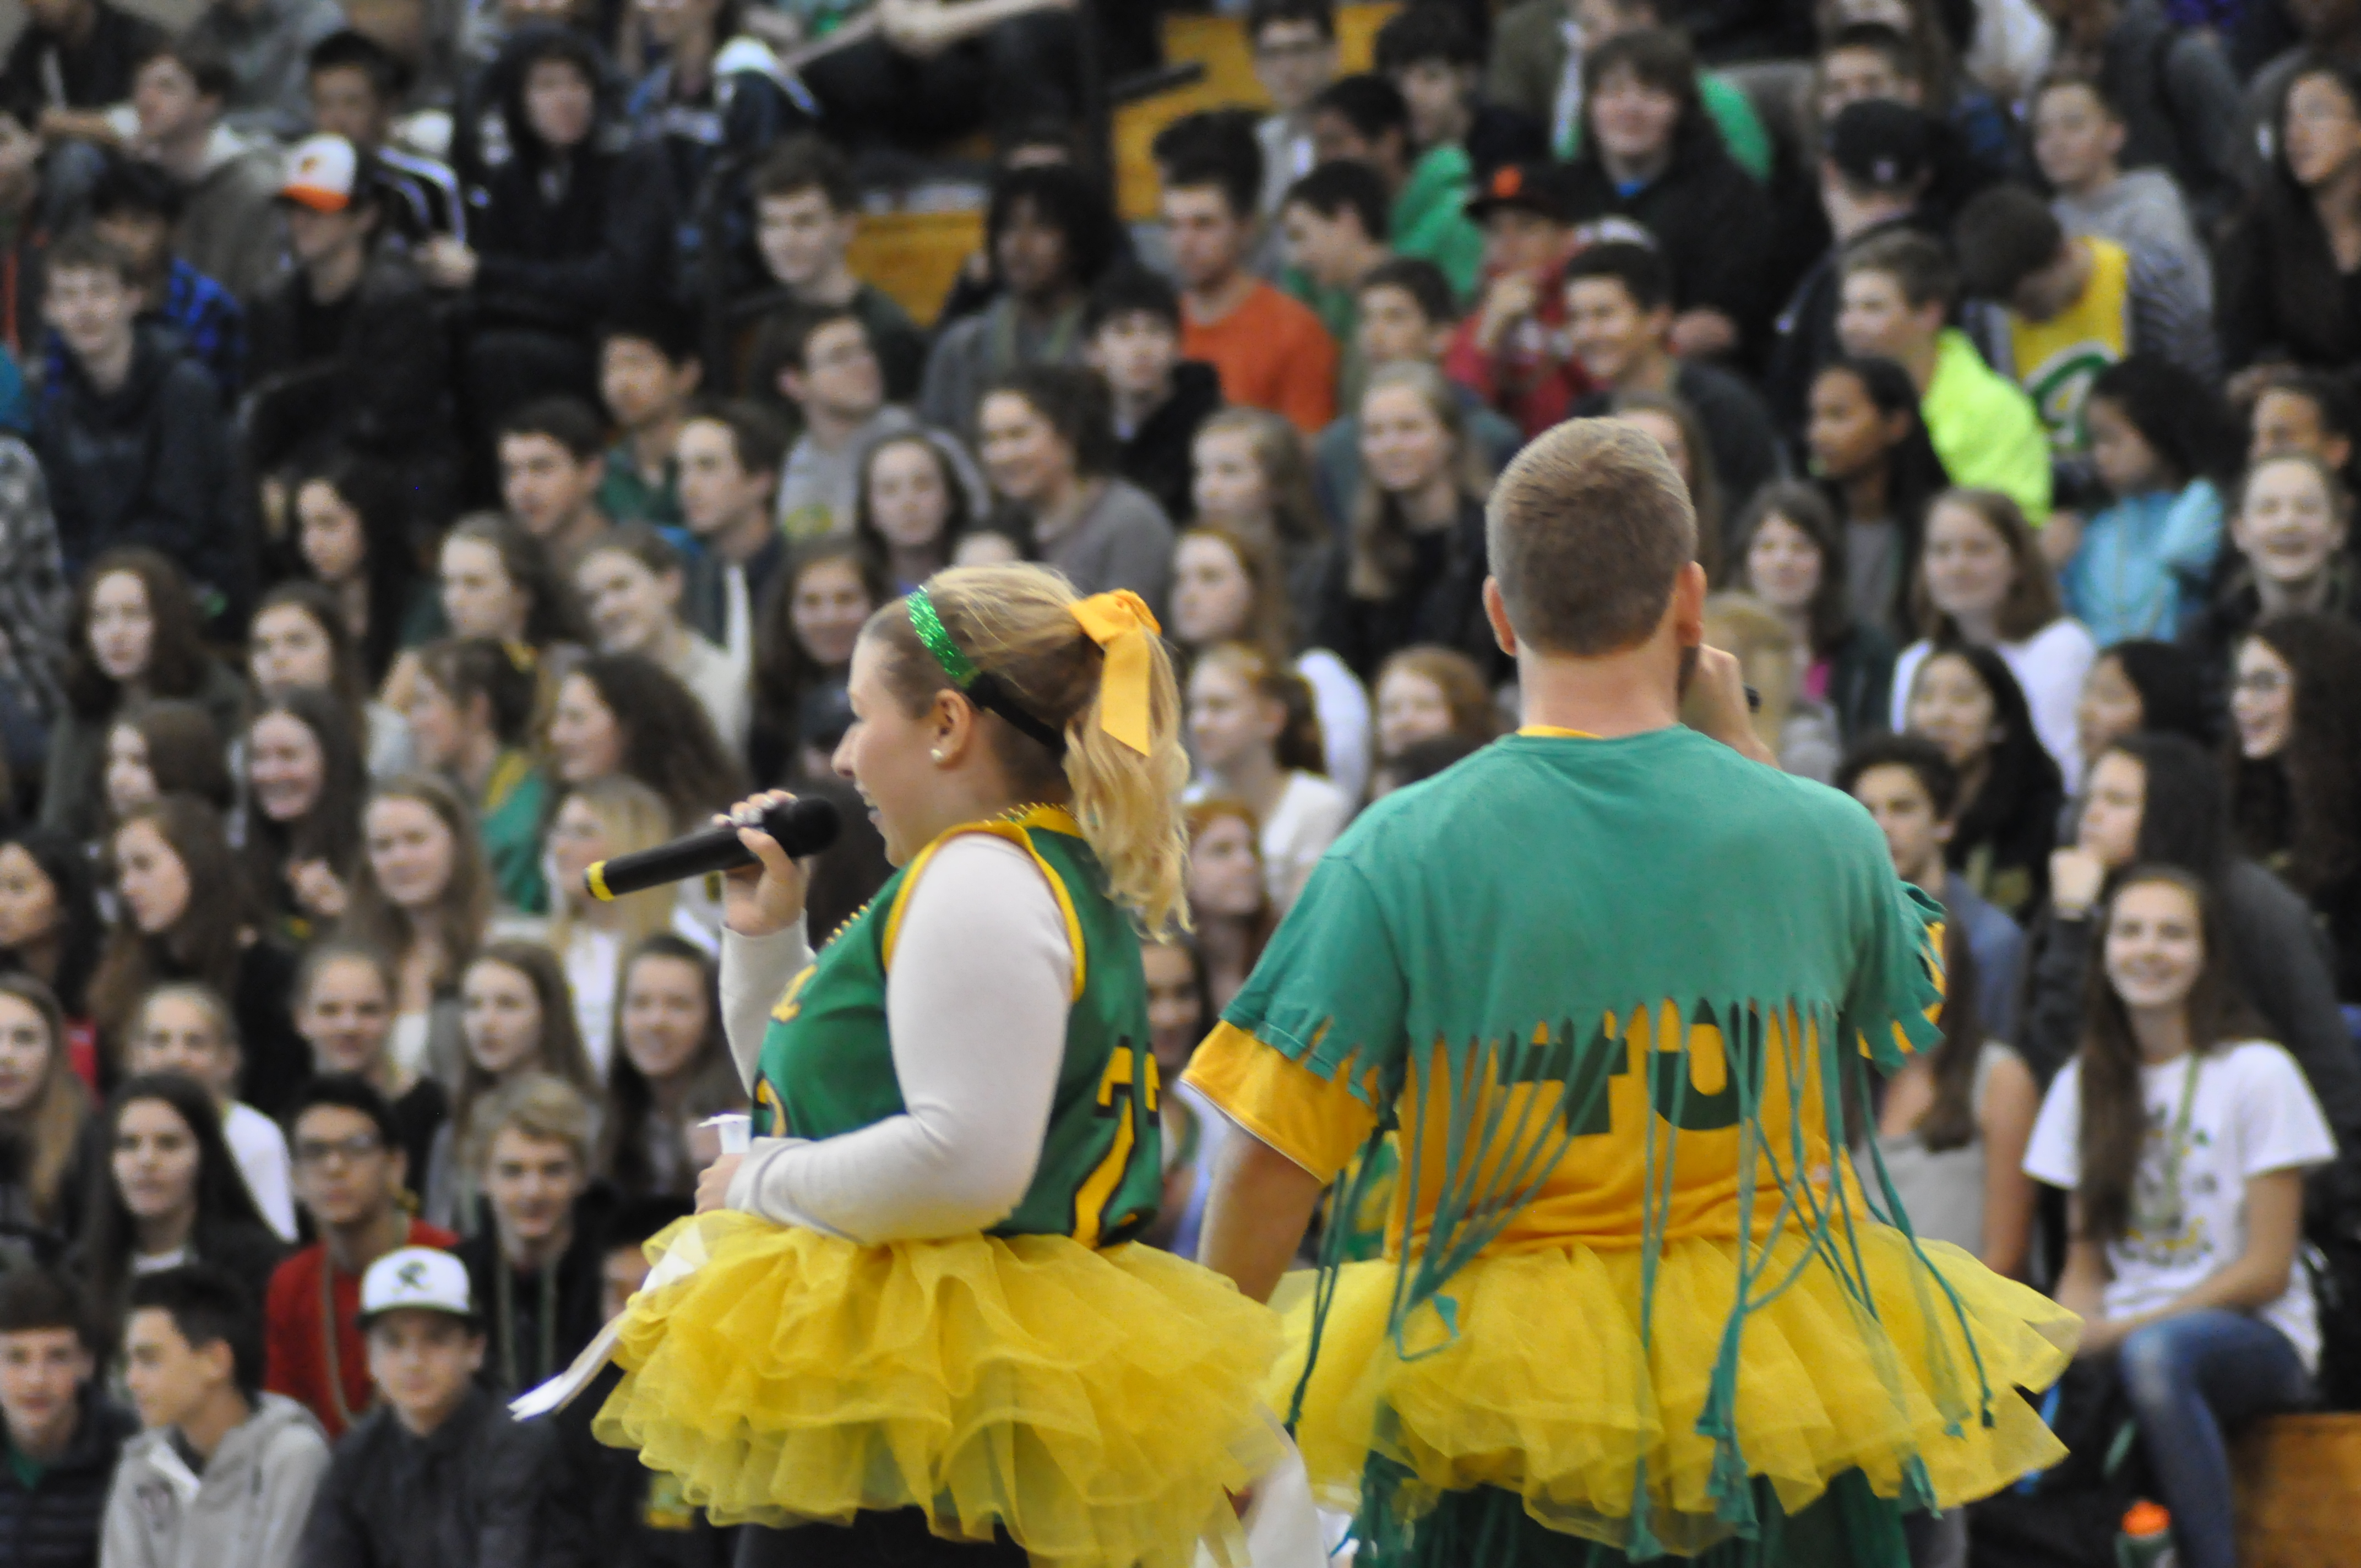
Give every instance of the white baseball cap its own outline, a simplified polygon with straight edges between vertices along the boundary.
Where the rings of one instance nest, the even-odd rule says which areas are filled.
[[[465,1265],[448,1252],[411,1245],[389,1253],[371,1265],[363,1278],[357,1323],[365,1330],[377,1316],[394,1310],[415,1310],[439,1312],[474,1321],[478,1317]]]
[[[351,205],[360,183],[360,157],[353,144],[338,135],[315,135],[300,141],[292,150],[286,177],[278,193],[280,197],[324,213],[342,212]]]

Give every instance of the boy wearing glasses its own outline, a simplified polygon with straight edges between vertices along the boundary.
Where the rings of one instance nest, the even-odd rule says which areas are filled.
[[[289,1123],[297,1196],[321,1240],[286,1258],[272,1275],[266,1303],[266,1387],[309,1407],[334,1442],[370,1407],[371,1387],[365,1343],[357,1322],[363,1277],[375,1260],[401,1247],[454,1248],[456,1235],[414,1218],[403,1204],[408,1163],[391,1110],[380,1093],[356,1075],[333,1075],[313,1079],[299,1094]]]

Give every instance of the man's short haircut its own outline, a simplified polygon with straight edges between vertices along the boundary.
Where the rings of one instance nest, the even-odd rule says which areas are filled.
[[[1345,121],[1361,139],[1375,143],[1389,132],[1400,133],[1407,142],[1411,127],[1408,102],[1390,80],[1373,71],[1342,77],[1319,93],[1310,106],[1312,113],[1331,112]]]
[[[159,38],[139,52],[133,66],[135,76],[156,60],[170,60],[190,75],[201,98],[210,98],[224,105],[236,89],[236,75],[224,52],[203,41],[184,36]]]
[[[511,1128],[535,1140],[567,1143],[586,1179],[597,1168],[592,1110],[585,1095],[571,1084],[548,1073],[533,1072],[522,1076],[495,1091],[477,1113],[478,1165],[489,1164],[499,1133]]]
[[[533,400],[504,416],[498,426],[497,440],[525,436],[544,436],[562,446],[578,465],[600,456],[604,446],[604,425],[596,411],[579,398],[559,395]]]
[[[1682,34],[1658,27],[1620,33],[1587,53],[1581,69],[1585,95],[1595,97],[1611,73],[1628,71],[1639,82],[1673,97],[1681,106],[1680,125],[1694,126],[1702,111],[1697,63],[1691,47]]]
[[[163,1311],[188,1345],[198,1351],[216,1343],[227,1343],[232,1352],[234,1382],[249,1401],[259,1395],[265,1373],[265,1341],[263,1319],[252,1294],[236,1277],[215,1266],[202,1263],[181,1266],[135,1278],[130,1287],[127,1304],[129,1313],[149,1309]]]
[[[818,189],[836,214],[842,215],[858,211],[859,191],[851,165],[841,153],[816,134],[802,133],[781,140],[755,169],[751,190],[755,199],[789,197]]]
[[[2361,401],[2349,383],[2334,373],[2292,367],[2277,369],[2265,378],[2257,400],[2271,392],[2282,392],[2303,399],[2314,407],[2324,433],[2361,441]]]
[[[1957,770],[1935,742],[1918,735],[1888,733],[1863,739],[1847,752],[1835,776],[1835,787],[1850,795],[1865,773],[1883,766],[1905,769],[1915,776],[1929,800],[1937,822],[1950,820],[1958,800],[1960,783]]]
[[[1229,110],[1209,110],[1175,121],[1158,134],[1151,148],[1165,192],[1213,186],[1222,192],[1234,217],[1244,220],[1256,214],[1264,179],[1264,159],[1251,114]]]
[[[2105,117],[2121,125],[2124,118],[2121,107],[2102,81],[2087,71],[2071,68],[2058,68],[2046,72],[2037,82],[2026,99],[2027,120],[2044,96],[2054,91],[2081,90],[2091,95]]]
[[[1178,333],[1183,326],[1178,292],[1169,279],[1135,261],[1114,266],[1092,291],[1086,309],[1085,334],[1093,335],[1105,324],[1127,315],[1148,314],[1158,317]]]
[[[1484,49],[1457,9],[1436,0],[1418,0],[1386,21],[1376,34],[1373,60],[1378,71],[1390,74],[1426,61],[1439,61],[1450,67],[1476,67],[1484,64]]]
[[[1896,76],[1916,82],[1925,82],[1926,73],[1922,54],[1907,34],[1883,22],[1858,21],[1839,27],[1818,52],[1822,61],[1839,52],[1874,52]]]
[[[311,1078],[297,1093],[284,1121],[292,1144],[294,1130],[307,1112],[323,1107],[342,1109],[367,1117],[375,1127],[385,1148],[391,1150],[402,1147],[400,1125],[384,1094],[357,1074],[339,1073]]]
[[[1958,254],[1960,286],[1969,296],[2006,302],[2026,278],[2056,261],[2067,236],[2046,201],[2022,186],[2005,184],[1984,190],[1967,203],[1953,224],[1953,240]]]
[[[1587,246],[1568,260],[1562,276],[1565,288],[1585,279],[1610,279],[1620,282],[1637,308],[1643,313],[1671,305],[1672,294],[1670,273],[1660,253],[1652,247],[1619,240]]]
[[[178,221],[184,203],[180,185],[157,164],[110,153],[88,197],[88,214],[93,221],[119,215],[154,217],[170,224]]]
[[[730,433],[734,455],[745,474],[777,473],[784,466],[789,444],[785,427],[767,408],[742,399],[698,401],[686,411],[686,421],[706,421],[721,424]]]
[[[127,288],[137,286],[134,265],[128,252],[85,228],[71,232],[55,243],[48,252],[44,263],[45,273],[53,278],[67,271],[104,271],[112,274]]]
[[[1487,551],[1518,638],[1546,652],[1597,657],[1635,645],[1656,630],[1682,571],[1697,555],[1697,522],[1686,484],[1653,438],[1630,425],[1608,419],[1577,419],[1560,424],[1529,444],[1501,475],[1487,508]]]
[[[1959,275],[1950,258],[1938,240],[1915,230],[1902,229],[1874,236],[1844,252],[1839,266],[1843,278],[1870,271],[1892,276],[1908,306],[1917,309],[1938,302],[1948,310],[1959,298]]]
[[[1250,45],[1258,39],[1265,28],[1275,24],[1299,22],[1313,25],[1323,38],[1333,41],[1335,37],[1335,24],[1333,0],[1250,0],[1246,17],[1246,35]]]
[[[824,329],[849,321],[861,327],[864,342],[869,342],[867,323],[851,304],[807,306],[790,305],[771,313],[758,333],[750,361],[751,384],[767,393],[777,387],[782,370],[791,369],[799,375],[808,374],[811,344]]]
[[[94,1355],[102,1353],[80,1288],[67,1276],[50,1269],[35,1266],[12,1270],[0,1277],[0,1335],[60,1330],[71,1331],[84,1350]]]
[[[328,35],[313,46],[306,59],[307,76],[314,76],[337,69],[356,69],[365,75],[381,103],[390,104],[398,102],[409,90],[412,73],[406,63],[375,39],[355,28],[345,27]]]
[[[1368,240],[1383,245],[1389,239],[1391,195],[1382,176],[1366,162],[1355,159],[1334,159],[1319,165],[1291,184],[1281,206],[1301,205],[1330,221],[1345,212],[1354,214]]]
[[[1397,289],[1410,297],[1432,327],[1449,325],[1457,320],[1456,300],[1447,277],[1435,263],[1425,258],[1396,256],[1374,269],[1355,286],[1356,301],[1374,289],[1386,288]]]
[[[662,300],[643,297],[609,315],[598,328],[597,336],[600,347],[618,338],[650,345],[676,368],[702,358],[696,321],[691,313]]]

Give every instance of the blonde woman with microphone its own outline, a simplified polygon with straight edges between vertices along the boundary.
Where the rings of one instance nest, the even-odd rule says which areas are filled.
[[[870,618],[850,665],[854,723],[835,758],[872,811],[897,874],[813,956],[803,924],[804,874],[766,832],[741,832],[761,867],[730,881],[721,990],[728,1037],[755,1104],[752,1152],[721,1157],[700,1180],[697,1214],[651,1244],[658,1272],[622,1320],[618,1356],[628,1373],[597,1420],[598,1434],[673,1475],[718,1521],[763,1524],[741,1551],[741,1568],[822,1558],[1021,1568],[1028,1557],[1074,1568],[1185,1568],[1202,1534],[1235,1527],[1224,1490],[1244,1487],[1274,1446],[1256,1391],[1279,1343],[1275,1320],[1206,1271],[1137,1243],[1160,1198],[1158,1095],[1138,934],[1172,928],[1185,906],[1179,698],[1153,616],[1127,591],[1078,599],[1061,576],[1034,565],[949,569]],[[731,817],[743,826],[785,797],[774,792],[741,802]]]

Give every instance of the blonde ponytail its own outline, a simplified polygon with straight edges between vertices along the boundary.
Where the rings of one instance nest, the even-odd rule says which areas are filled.
[[[998,759],[1019,793],[1048,792],[1060,780],[1071,793],[1073,814],[1108,876],[1110,895],[1132,911],[1151,937],[1185,926],[1186,831],[1178,803],[1190,772],[1179,738],[1180,697],[1170,657],[1150,620],[1145,624],[1146,747],[1129,744],[1137,716],[1120,696],[1109,714],[1104,679],[1111,655],[1076,614],[1083,600],[1060,573],[1031,564],[949,568],[928,580],[922,590],[942,631],[976,672],[988,676],[1023,715],[1063,737],[1063,762],[1006,718],[987,727]],[[914,625],[908,598],[881,608],[863,631],[889,644],[888,680],[912,713],[920,712],[940,689],[960,687]],[[1129,600],[1122,617],[1145,613]]]

